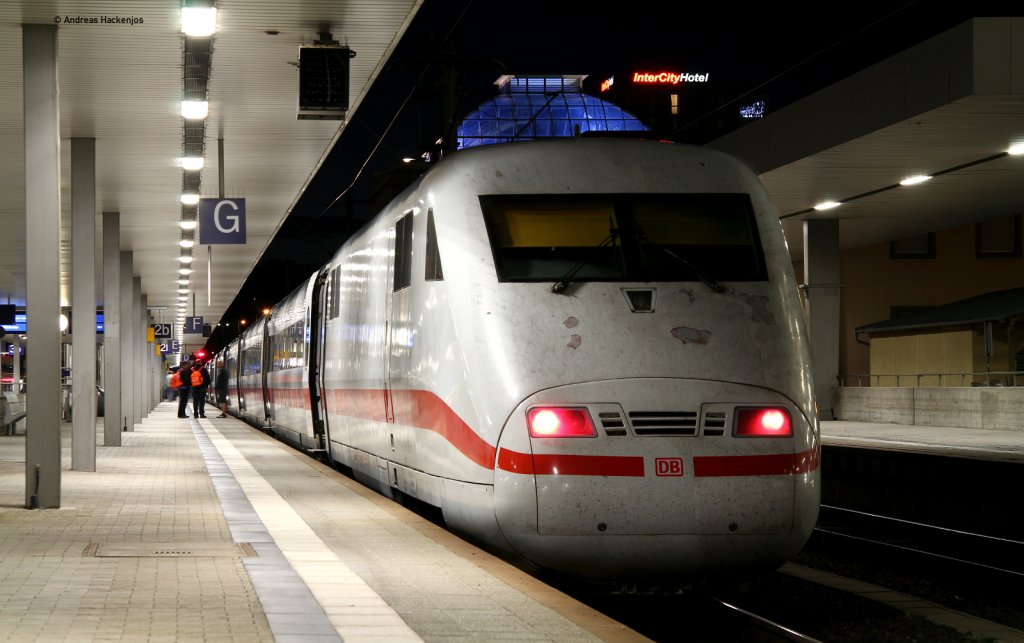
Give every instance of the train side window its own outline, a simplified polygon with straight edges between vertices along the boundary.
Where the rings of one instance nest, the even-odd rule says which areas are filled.
[[[404,215],[396,224],[394,280],[393,293],[401,290],[411,285],[412,261],[412,212]]]
[[[438,247],[434,221],[433,210],[429,208],[427,218],[426,245],[426,250],[425,254],[426,260],[424,281],[443,281],[443,274],[441,260]]]

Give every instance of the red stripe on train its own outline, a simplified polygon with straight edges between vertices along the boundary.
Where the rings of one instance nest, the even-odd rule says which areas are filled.
[[[395,423],[435,431],[476,464],[487,469],[494,469],[495,448],[476,433],[442,400],[431,392],[422,390],[396,390],[391,392],[391,406]],[[381,422],[386,422],[387,400],[383,389],[330,389],[328,393],[330,412],[336,414]]]
[[[498,455],[498,469],[519,474],[550,475],[573,475],[623,477],[644,477],[644,458],[639,456],[596,456],[549,454],[525,454],[501,448]]]
[[[428,390],[396,390],[391,393],[394,422],[438,433],[473,462],[486,469],[494,469],[495,449],[474,431],[443,400]],[[548,475],[577,475],[623,477],[643,477],[645,473],[643,456],[598,456],[543,454],[529,454],[503,449],[498,452],[498,469],[519,474]],[[797,454],[726,456],[694,456],[693,477],[713,477],[799,474],[814,470],[819,466],[820,452],[814,448]],[[383,423],[387,421],[387,402],[384,389],[329,389],[326,393],[330,413]],[[275,394],[283,393],[289,389],[274,389]],[[309,403],[307,390],[304,402]]]
[[[820,462],[820,453],[817,447],[800,453],[788,454],[734,456],[695,456],[693,460],[694,477],[756,476],[761,475],[789,475],[803,473],[816,469]]]

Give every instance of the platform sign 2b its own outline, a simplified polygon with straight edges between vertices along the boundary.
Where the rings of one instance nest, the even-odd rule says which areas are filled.
[[[245,198],[204,198],[199,201],[198,211],[199,233],[199,243],[204,245],[217,244],[246,244],[245,207]]]
[[[170,339],[172,336],[172,325],[168,323],[158,323],[152,325],[155,339]]]

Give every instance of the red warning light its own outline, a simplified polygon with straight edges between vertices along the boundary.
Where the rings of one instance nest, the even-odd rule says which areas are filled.
[[[585,408],[545,407],[536,407],[529,410],[527,414],[529,431],[532,437],[591,437],[596,436],[596,431],[589,414]]]
[[[746,437],[792,437],[792,431],[791,419],[787,409],[779,407],[771,407],[769,408],[748,408],[736,410],[735,429],[734,435]]]

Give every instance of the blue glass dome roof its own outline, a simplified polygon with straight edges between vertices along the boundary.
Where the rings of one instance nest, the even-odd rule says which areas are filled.
[[[636,117],[617,106],[596,97],[583,94],[579,85],[580,79],[566,78],[512,78],[503,88],[503,94],[486,102],[464,119],[457,130],[458,150],[475,146],[538,138],[574,136],[578,127],[580,133],[595,131],[623,132],[628,131],[649,131],[647,127]]]

